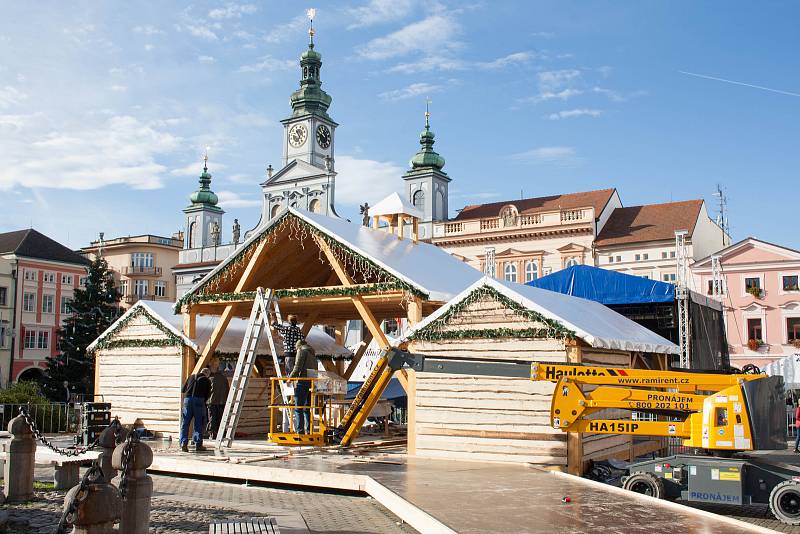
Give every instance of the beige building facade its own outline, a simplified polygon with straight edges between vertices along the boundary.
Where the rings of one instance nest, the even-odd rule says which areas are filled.
[[[165,237],[150,235],[141,235],[94,241],[87,247],[81,249],[82,254],[93,261],[100,254],[107,262],[110,270],[114,272],[115,284],[121,295],[120,304],[122,308],[129,308],[139,300],[157,300],[173,302],[177,299],[175,277],[172,270],[178,264],[178,256],[183,244],[181,236]]]

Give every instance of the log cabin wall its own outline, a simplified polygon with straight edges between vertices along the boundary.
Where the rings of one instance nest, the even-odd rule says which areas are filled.
[[[554,384],[519,378],[453,375],[434,373],[416,373],[414,428],[409,431],[409,450],[422,457],[511,462],[527,462],[567,471],[569,459],[567,434],[550,427],[550,407]],[[593,349],[581,341],[569,342],[564,340],[523,337],[488,338],[474,337],[480,330],[513,329],[536,329],[545,326],[520,315],[488,296],[469,305],[450,318],[440,332],[470,331],[472,337],[459,339],[450,334],[446,339],[412,340],[409,345],[409,351],[428,355],[465,359],[485,359],[558,362],[579,361],[624,366],[630,366],[630,352]],[[600,459],[613,452],[629,448],[630,439],[626,436],[586,435],[577,443],[575,464],[581,465],[590,459]],[[621,414],[605,411],[602,415],[616,418]]]
[[[131,425],[138,421],[158,437],[178,437],[182,398],[181,394],[182,346],[172,345],[161,347],[119,347],[98,349],[95,354],[96,362],[95,393],[105,402],[111,402],[111,417],[119,417],[123,425]],[[237,435],[257,437],[266,437],[269,420],[269,377],[252,377],[249,382],[244,407],[237,431]],[[110,336],[106,341],[141,340],[168,340],[168,336],[144,314],[135,317],[124,327]]]

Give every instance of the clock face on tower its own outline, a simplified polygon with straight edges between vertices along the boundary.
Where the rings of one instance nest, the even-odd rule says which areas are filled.
[[[316,131],[316,138],[317,142],[321,148],[326,149],[330,146],[331,142],[331,133],[327,126],[323,125],[319,125]]]
[[[302,124],[295,124],[289,129],[288,136],[289,144],[295,148],[300,147],[305,144],[308,134],[306,127]]]

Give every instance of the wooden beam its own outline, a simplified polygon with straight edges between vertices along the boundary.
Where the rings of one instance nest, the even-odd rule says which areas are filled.
[[[571,474],[579,476],[583,475],[583,435],[575,432],[569,432],[567,436],[567,471]],[[580,341],[568,341],[566,348],[566,357],[567,363],[580,363],[582,359],[582,351]]]
[[[414,296],[408,303],[407,308],[407,318],[410,326],[413,326],[420,322],[421,322],[423,313],[422,306],[422,300],[418,297]]]
[[[369,345],[373,338],[371,333],[368,331],[365,337],[362,341],[362,345],[358,348],[353,358],[344,373],[343,378],[349,380],[369,346]]]
[[[184,346],[182,352],[182,357],[181,384],[183,384],[188,377],[190,370],[194,368],[196,355],[193,349],[187,346]],[[190,309],[183,308],[183,334],[190,339],[194,340],[196,336],[196,312]]]
[[[303,328],[301,329],[301,333],[304,338],[307,337],[311,329],[314,326],[318,316],[319,316],[319,311],[313,311],[304,319],[303,324]]]
[[[359,314],[369,330],[382,349],[389,349],[390,345],[378,322],[361,296],[352,296],[351,299]],[[353,285],[352,280],[338,260],[326,242],[317,236],[313,236],[315,240],[341,281],[342,285],[347,286]]]
[[[228,304],[223,311],[218,322],[217,322],[211,335],[193,369],[192,374],[197,374],[207,365],[223,336],[232,317],[233,311],[233,306]],[[269,240],[265,238],[257,247],[250,259],[233,292],[242,292],[255,276],[257,266],[260,262],[260,258]]]
[[[406,376],[408,382],[406,391],[407,395],[407,453],[411,455],[416,454],[416,441],[417,437],[416,420],[416,374],[414,370],[402,370],[407,372]]]

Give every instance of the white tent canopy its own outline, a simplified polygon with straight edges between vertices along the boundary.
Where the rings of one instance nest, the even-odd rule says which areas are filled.
[[[800,353],[796,353],[770,363],[761,370],[770,376],[782,376],[784,380],[784,388],[787,390],[800,389]]]
[[[483,286],[489,286],[505,296],[519,303],[526,308],[540,313],[545,317],[556,321],[575,332],[578,337],[593,347],[598,348],[666,354],[678,354],[680,349],[677,345],[603,305],[596,302],[535,287],[485,277],[473,284],[420,323],[406,334],[403,339],[408,339],[414,332],[423,328],[443,315],[454,305],[468,297],[472,292]]]
[[[102,339],[114,331],[118,323],[134,312],[138,308],[142,308],[157,321],[183,339],[186,344],[196,351],[200,350],[208,340],[218,319],[216,316],[200,315],[196,316],[196,336],[191,340],[182,334],[183,320],[182,315],[174,313],[173,308],[174,304],[169,302],[140,300],[127,312],[114,323],[89,346],[89,351]],[[306,339],[318,355],[343,357],[353,355],[348,349],[336,344],[335,340],[319,327],[315,326],[311,330]],[[217,348],[217,352],[238,354],[246,331],[247,321],[243,319],[232,318]],[[264,355],[271,355],[265,332],[260,337],[258,347],[258,353]],[[279,352],[281,348],[280,336],[276,336]]]

